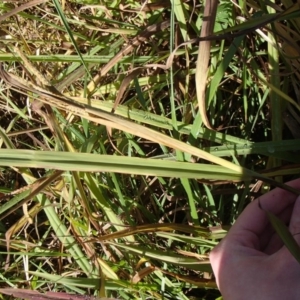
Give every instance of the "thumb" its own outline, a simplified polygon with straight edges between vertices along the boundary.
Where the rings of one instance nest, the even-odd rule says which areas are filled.
[[[295,202],[292,213],[289,226],[289,229],[291,233],[294,237],[298,244],[299,246],[300,244],[300,197],[299,195]]]

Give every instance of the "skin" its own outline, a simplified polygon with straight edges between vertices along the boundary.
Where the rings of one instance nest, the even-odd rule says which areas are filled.
[[[216,279],[217,284],[222,294],[224,300],[234,300],[238,299],[257,300],[278,300],[286,299],[293,300],[300,299],[300,287],[299,283],[300,275],[300,265],[285,246],[272,227],[268,220],[265,212],[259,207],[257,199],[249,204],[232,227],[227,235],[211,253],[210,258],[211,263]],[[259,200],[262,208],[274,214],[278,217],[288,226],[290,231],[300,246],[300,197],[284,190],[277,188],[260,197]],[[286,183],[300,191],[300,179]]]

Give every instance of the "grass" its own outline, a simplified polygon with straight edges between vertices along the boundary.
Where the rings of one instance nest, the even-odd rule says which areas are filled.
[[[195,76],[198,42],[177,48],[181,43],[199,36],[202,22],[203,2],[194,6],[193,1],[152,2],[122,1],[63,1],[53,0],[31,5],[3,1],[0,5],[1,17],[0,61],[4,70],[35,85],[41,85],[41,75],[35,75],[16,51],[16,46],[52,84],[67,97],[96,109],[89,119],[82,111],[61,110],[52,104],[38,107],[34,91],[27,93],[0,80],[0,181],[1,287],[19,287],[43,292],[50,291],[129,299],[216,299],[220,296],[211,272],[208,255],[248,203],[271,188],[299,175],[299,112],[300,104],[298,60],[300,31],[298,4],[285,0],[279,5],[257,1],[240,0],[235,5],[229,0],[220,0],[214,32],[222,36],[212,42],[206,97],[208,118],[214,130],[205,128],[196,108],[197,103]],[[144,28],[168,20],[168,26],[143,37]],[[173,50],[177,49],[171,66],[165,67]]]

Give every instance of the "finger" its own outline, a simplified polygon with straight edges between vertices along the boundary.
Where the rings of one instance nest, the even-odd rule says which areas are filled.
[[[295,239],[298,243],[300,246],[300,195],[295,202],[293,211],[291,217],[289,227],[290,232],[291,232]]]
[[[260,247],[259,246],[259,241],[257,239],[264,231],[269,222],[266,214],[264,210],[271,212],[276,215],[280,215],[285,209],[294,204],[298,196],[286,190],[279,189],[281,188],[276,188],[258,199],[249,204],[239,217],[236,222],[232,227],[227,236],[229,238],[235,239],[238,242],[243,243],[248,246],[256,248]],[[287,183],[288,185],[300,190],[300,178],[298,179]]]

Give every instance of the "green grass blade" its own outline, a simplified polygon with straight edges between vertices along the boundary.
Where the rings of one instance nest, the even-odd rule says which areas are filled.
[[[74,47],[80,59],[80,60],[84,67],[87,74],[88,74],[89,78],[93,78],[92,77],[88,68],[86,64],[79,48],[78,47],[74,37],[71,29],[67,21],[64,13],[58,0],[53,0],[53,2],[60,17],[67,32]]]
[[[284,223],[276,216],[272,213],[265,210],[263,211],[265,211],[270,222],[277,233],[287,248],[299,263],[300,263],[300,247]]]

